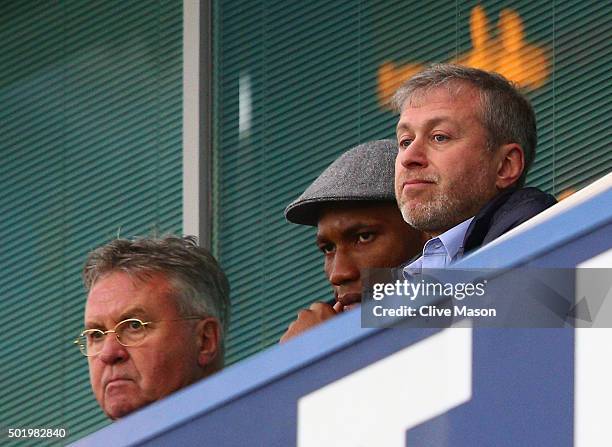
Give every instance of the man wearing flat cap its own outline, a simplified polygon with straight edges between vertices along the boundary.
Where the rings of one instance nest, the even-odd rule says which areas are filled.
[[[404,221],[395,200],[394,183],[394,166],[397,149],[396,142],[391,140],[379,140],[360,145],[344,153],[335,161],[292,203],[285,210],[285,218],[293,223],[317,227],[316,242],[324,257],[325,273],[333,288],[335,300],[335,305],[317,301],[308,308],[300,311],[297,318],[289,327],[281,339],[283,342],[336,315],[357,305],[361,300],[361,270],[369,268],[388,268],[395,267],[410,259],[422,249],[422,235]]]

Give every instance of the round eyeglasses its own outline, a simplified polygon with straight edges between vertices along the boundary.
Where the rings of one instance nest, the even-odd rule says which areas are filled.
[[[88,329],[83,331],[73,343],[79,347],[81,353],[85,356],[90,357],[98,355],[103,349],[105,337],[108,334],[113,333],[120,344],[127,347],[137,346],[143,342],[147,334],[147,328],[150,324],[155,323],[169,321],[179,321],[201,319],[205,317],[199,316],[191,316],[178,319],[151,321],[144,322],[139,319],[133,318],[127,319],[117,323],[113,329],[105,331],[98,329]]]

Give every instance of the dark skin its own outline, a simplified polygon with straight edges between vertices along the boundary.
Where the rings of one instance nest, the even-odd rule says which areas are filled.
[[[299,312],[297,318],[289,327],[280,340],[281,343],[333,317],[337,314],[355,307],[361,300],[361,270],[369,268],[393,268],[410,259],[421,250],[424,242],[422,233],[406,224],[395,202],[342,202],[325,207],[321,211],[317,228],[317,244],[324,256],[324,268],[326,276],[332,286],[336,302],[333,306],[323,302],[315,302],[310,307]]]

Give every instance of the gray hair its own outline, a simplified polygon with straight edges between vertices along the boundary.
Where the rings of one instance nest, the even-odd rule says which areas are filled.
[[[155,273],[165,274],[174,292],[178,310],[183,316],[194,315],[210,315],[220,321],[222,328],[220,350],[223,355],[223,340],[229,324],[230,303],[229,298],[229,283],[223,271],[215,259],[205,248],[199,247],[195,236],[179,237],[168,235],[160,238],[115,239],[89,253],[82,272],[83,281],[87,292],[93,287],[96,281],[108,274],[115,272],[123,272],[142,280],[149,278]]]
[[[528,99],[522,94],[514,84],[499,74],[469,67],[452,64],[435,64],[415,75],[404,83],[396,92],[392,99],[392,105],[397,112],[401,114],[404,104],[416,94],[424,93],[431,89],[444,86],[448,88],[450,93],[457,93],[461,86],[467,84],[477,89],[479,93],[481,109],[480,118],[487,133],[487,145],[489,150],[493,150],[504,144],[511,143],[518,143],[524,151],[525,166],[522,174],[516,183],[518,187],[524,185],[527,173],[534,160],[537,141],[536,119],[534,110]]]

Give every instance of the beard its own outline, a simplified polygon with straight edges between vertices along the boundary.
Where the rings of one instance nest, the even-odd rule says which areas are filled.
[[[416,199],[407,199],[398,192],[398,203],[402,216],[407,223],[418,230],[428,233],[435,233],[440,234],[475,215],[494,195],[489,189],[482,178],[473,181],[465,179],[456,182],[444,188],[439,188],[439,178],[434,178],[436,190],[428,197]]]

